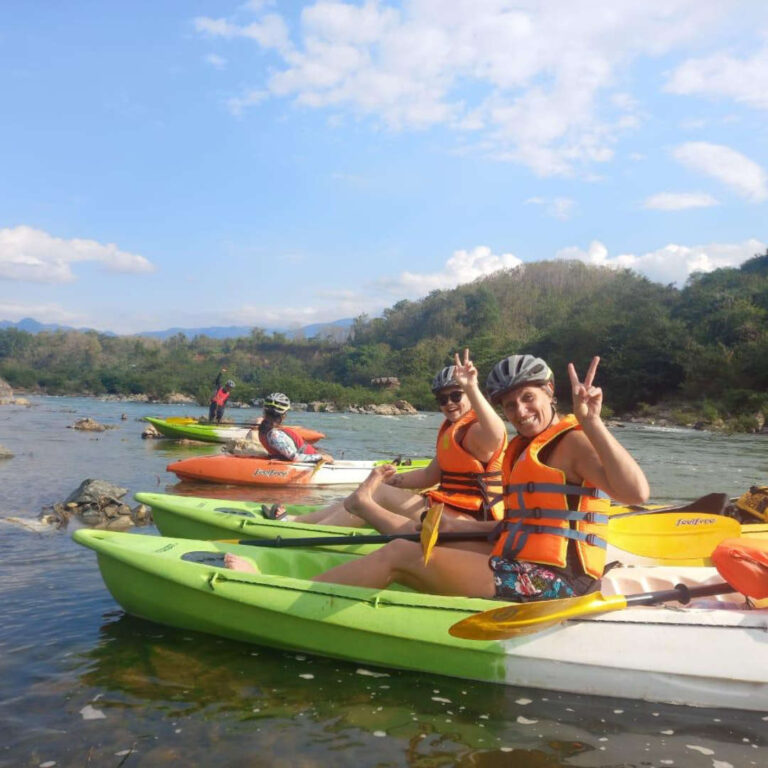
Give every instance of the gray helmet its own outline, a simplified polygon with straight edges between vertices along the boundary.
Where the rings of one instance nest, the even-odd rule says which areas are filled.
[[[516,387],[527,384],[543,384],[547,382],[554,382],[554,374],[544,360],[530,355],[513,355],[498,362],[493,368],[486,381],[486,389],[488,396],[492,403],[497,404],[503,395]]]
[[[232,380],[230,379],[226,381],[225,386],[231,389],[235,387],[235,382]]]
[[[285,394],[279,392],[275,392],[266,397],[263,404],[265,411],[270,411],[279,415],[283,414],[289,410],[291,405],[290,400]]]
[[[431,387],[431,391],[435,393],[443,389],[450,387],[459,387],[460,385],[455,376],[455,365],[445,367],[435,375]]]

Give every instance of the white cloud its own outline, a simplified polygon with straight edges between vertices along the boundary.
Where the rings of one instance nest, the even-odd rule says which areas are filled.
[[[226,19],[215,19],[207,17],[197,17],[192,21],[197,32],[214,37],[222,37],[228,39],[241,37],[254,40],[263,48],[276,50],[286,54],[290,52],[291,46],[287,27],[282,17],[277,14],[267,14],[258,21],[245,25],[239,25]]]
[[[77,262],[97,262],[110,271],[122,273],[144,273],[156,271],[154,265],[143,256],[119,250],[114,243],[103,244],[93,240],[77,239],[64,240],[27,226],[0,229],[0,279],[48,283],[73,282],[75,278],[71,265]]]
[[[230,98],[227,103],[228,108],[233,115],[241,115],[246,108],[257,105],[265,100],[270,95],[265,91],[254,90],[245,92],[242,96]]]
[[[460,250],[454,252],[441,271],[432,273],[403,272],[397,276],[379,279],[356,290],[338,289],[319,289],[308,303],[302,306],[281,306],[269,307],[262,304],[242,306],[226,316],[225,323],[252,324],[264,327],[283,327],[331,321],[344,317],[354,317],[364,314],[375,316],[395,301],[421,298],[434,290],[450,289],[501,269],[516,267],[523,262],[510,253],[495,255],[487,246],[477,246],[470,251]]]
[[[704,142],[689,142],[678,146],[672,154],[678,162],[694,170],[710,176],[732,188],[738,194],[757,203],[768,198],[768,175],[762,167],[739,152],[726,146]]]
[[[432,273],[416,273],[407,271],[394,278],[383,278],[376,281],[375,285],[388,291],[391,295],[401,298],[420,298],[435,290],[443,290],[452,288],[499,270],[518,266],[523,262],[511,253],[495,255],[488,246],[477,246],[470,251],[458,250],[447,260],[443,271]]]
[[[768,44],[751,56],[740,58],[724,53],[718,53],[704,58],[690,59],[675,69],[665,85],[665,90],[670,93],[689,95],[695,94],[725,97],[758,109],[768,109]]]
[[[225,68],[227,63],[226,59],[216,54],[209,54],[205,56],[205,61],[209,64],[215,68],[220,70]]]
[[[668,211],[681,210],[695,208],[711,207],[718,205],[718,201],[710,195],[705,193],[658,193],[648,197],[643,204],[643,208]]]
[[[766,244],[756,239],[751,239],[740,243],[730,244],[718,243],[690,246],[669,244],[657,250],[641,254],[621,254],[610,258],[606,246],[599,241],[593,241],[586,251],[577,247],[564,248],[555,255],[557,259],[576,259],[592,265],[631,269],[644,275],[654,281],[666,284],[672,283],[682,286],[691,273],[699,271],[708,272],[725,267],[737,267],[750,258],[765,251]]]
[[[586,165],[611,161],[617,139],[642,121],[640,106],[621,86],[624,72],[635,59],[670,54],[684,43],[701,38],[729,9],[718,0],[668,0],[664,4],[635,0],[611,4],[608,12],[603,0],[584,0],[572,3],[552,3],[545,0],[450,0],[405,0],[397,7],[373,0],[360,3],[320,0],[302,9],[295,47],[291,46],[286,22],[273,13],[246,24],[227,19],[197,18],[194,23],[199,32],[226,38],[247,37],[282,54],[282,62],[256,91],[268,90],[273,97],[292,98],[298,105],[348,112],[377,119],[393,130],[421,129],[440,124],[478,137],[477,145],[495,158],[525,164],[541,175],[570,174]]]

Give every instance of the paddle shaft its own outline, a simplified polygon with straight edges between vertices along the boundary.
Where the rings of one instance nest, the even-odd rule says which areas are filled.
[[[421,538],[419,533],[411,534],[385,534],[330,536],[291,538],[285,539],[279,536],[273,539],[257,539],[239,540],[239,544],[262,547],[302,547],[363,544],[382,544],[398,539],[420,542]],[[440,534],[438,538],[439,542],[452,541],[488,540],[488,533],[477,531],[479,532],[448,532]]]
[[[626,595],[626,606],[641,605],[652,605],[672,601],[677,601],[682,604],[687,604],[694,598],[738,592],[726,582],[695,587],[689,587],[683,584],[678,584],[672,589]]]

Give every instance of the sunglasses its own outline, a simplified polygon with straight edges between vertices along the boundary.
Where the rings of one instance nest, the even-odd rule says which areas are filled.
[[[445,406],[450,402],[455,403],[459,403],[464,395],[463,391],[455,390],[449,393],[436,395],[436,400],[440,406]]]

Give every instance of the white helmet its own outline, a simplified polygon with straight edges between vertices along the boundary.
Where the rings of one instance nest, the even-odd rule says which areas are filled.
[[[443,389],[450,387],[460,387],[459,383],[455,377],[455,365],[451,365],[445,367],[435,375],[431,387],[431,391],[435,393]]]
[[[291,405],[290,400],[286,395],[280,392],[270,393],[265,399],[263,406],[265,411],[268,411],[281,416],[289,410]]]
[[[516,387],[527,384],[542,384],[550,382],[554,388],[554,374],[544,360],[530,355],[513,355],[500,361],[494,366],[487,379],[486,390],[491,403],[497,404],[503,395]]]

